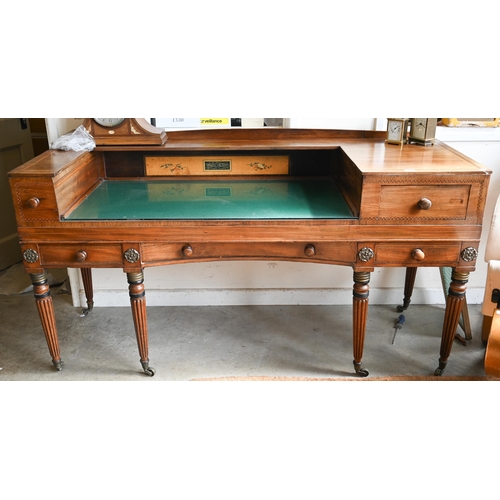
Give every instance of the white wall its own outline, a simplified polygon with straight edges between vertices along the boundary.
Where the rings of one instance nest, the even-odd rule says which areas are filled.
[[[352,269],[348,267],[306,263],[278,262],[212,262],[183,264],[145,269],[145,281],[148,305],[232,305],[265,304],[352,304]],[[476,271],[471,274],[467,295],[469,304],[482,303],[486,276],[486,265],[484,261],[484,243],[488,230],[494,205],[500,190],[500,130],[475,130],[475,134],[468,129],[438,129],[438,137],[468,156],[494,171],[487,205],[482,242]],[[119,269],[93,270],[95,307],[104,306],[129,306],[128,288],[125,274]],[[372,274],[370,300],[372,304],[397,304],[402,303],[405,269],[382,269],[378,268]],[[386,130],[386,118],[324,119],[289,118],[290,126],[294,128],[313,128]],[[438,268],[423,268],[418,271],[412,303],[437,304],[445,303]],[[71,271],[74,305],[85,306],[84,292],[79,272]],[[78,119],[52,119],[60,132],[65,133],[79,125]]]
[[[290,128],[309,128],[351,130],[386,130],[387,124],[387,118],[290,118],[289,120]]]
[[[487,271],[487,264],[484,260],[485,247],[496,202],[500,194],[500,128],[487,129],[483,128],[457,128],[439,127],[437,131],[437,137],[441,140],[465,155],[492,170],[483,223],[483,229],[476,271],[470,275],[467,293],[467,299],[469,303],[482,303]]]
[[[61,136],[75,129],[83,123],[84,118],[45,118],[46,123],[47,135],[49,145]]]

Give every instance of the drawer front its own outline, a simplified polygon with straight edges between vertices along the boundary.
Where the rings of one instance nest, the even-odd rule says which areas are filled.
[[[19,183],[14,186],[14,191],[15,195],[14,200],[20,220],[18,222],[22,225],[27,222],[34,222],[55,221],[59,220],[57,206],[52,183],[34,182],[28,182],[26,183]]]
[[[394,243],[381,243],[375,245],[375,249],[374,266],[411,266],[439,266],[443,267],[454,266],[459,263],[461,247],[459,243],[446,245],[429,243],[422,243],[417,242],[404,244]]]
[[[380,192],[379,218],[449,219],[462,220],[466,219],[470,193],[470,185],[424,185],[404,186],[382,185]]]
[[[187,242],[183,244],[142,244],[142,260],[148,264],[158,264],[165,262],[179,261],[248,259],[259,260],[295,260],[352,264],[356,259],[356,243],[349,242],[330,244],[323,242],[317,244],[313,242],[309,243],[268,243],[264,242],[248,243],[219,243],[215,244],[205,243],[191,243]]]
[[[121,245],[102,245],[76,244],[49,245],[39,244],[40,258],[41,265],[58,265],[70,267],[121,267],[123,260],[122,249]]]

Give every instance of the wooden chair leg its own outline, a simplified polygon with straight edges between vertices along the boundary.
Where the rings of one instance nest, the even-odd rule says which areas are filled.
[[[493,318],[489,316],[483,315],[482,332],[482,340],[483,342],[487,342],[491,329],[492,324],[492,320]]]
[[[500,308],[497,307],[495,310],[491,319],[491,326],[488,338],[488,342],[486,348],[484,365],[486,374],[495,377],[500,377]]]

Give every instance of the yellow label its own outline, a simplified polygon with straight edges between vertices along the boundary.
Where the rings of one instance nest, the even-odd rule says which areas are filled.
[[[469,126],[484,127],[496,127],[500,126],[500,118],[442,118],[443,125],[450,127],[465,127]]]
[[[223,125],[224,126],[228,126],[229,124],[229,118],[200,118],[200,125],[205,126],[219,126]]]

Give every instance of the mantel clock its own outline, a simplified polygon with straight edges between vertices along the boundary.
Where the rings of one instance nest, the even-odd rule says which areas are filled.
[[[406,143],[407,136],[407,132],[408,124],[407,119],[401,118],[388,118],[387,129],[387,134],[385,142],[391,144],[402,145]]]
[[[411,121],[408,143],[415,143],[427,146],[428,145],[433,145],[435,140],[435,136],[437,123],[437,118],[412,118]]]
[[[164,145],[167,139],[167,135],[164,129],[158,128],[152,125],[145,118],[86,118],[83,124],[86,129],[94,139],[97,146],[131,146]]]

